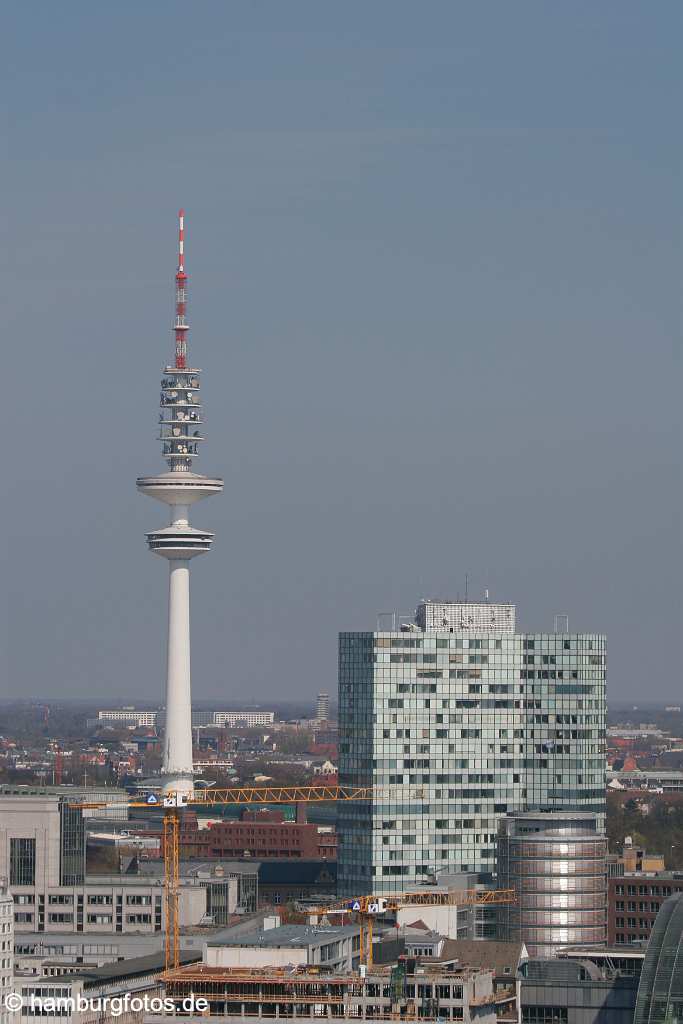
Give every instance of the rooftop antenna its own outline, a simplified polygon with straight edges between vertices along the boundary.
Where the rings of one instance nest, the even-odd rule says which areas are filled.
[[[465,575],[465,603],[467,603],[468,599],[469,574],[467,572]]]

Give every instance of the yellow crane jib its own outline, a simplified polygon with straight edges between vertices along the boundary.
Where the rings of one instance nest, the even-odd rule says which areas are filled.
[[[190,795],[177,792],[148,792],[128,801],[122,800],[69,802],[70,807],[82,809],[132,808],[164,811],[162,846],[165,874],[166,920],[165,951],[166,971],[177,968],[179,952],[179,810],[191,806],[215,806],[225,804],[275,804],[338,801],[367,801],[382,795],[382,787],[312,785],[308,786],[233,787],[226,789],[197,790]],[[307,911],[320,917],[328,913],[357,913],[361,924],[361,960],[367,945],[367,964],[372,965],[372,922],[375,917],[411,905],[444,905],[513,903],[517,901],[514,890],[497,890],[425,891],[396,894],[388,896],[367,895],[345,900]]]

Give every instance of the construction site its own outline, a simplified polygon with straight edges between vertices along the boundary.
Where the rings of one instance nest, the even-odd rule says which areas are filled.
[[[298,1019],[358,1019],[362,1020],[437,1019],[492,1024],[497,1018],[497,1009],[506,1002],[514,1003],[514,985],[510,985],[506,995],[494,992],[493,972],[469,970],[460,966],[457,961],[433,963],[402,958],[395,966],[374,966],[371,970],[344,974],[327,973],[321,968],[292,967],[238,968],[228,969],[201,964],[179,968],[166,976],[166,993],[179,1007],[190,994],[208,1000],[210,1016]]]

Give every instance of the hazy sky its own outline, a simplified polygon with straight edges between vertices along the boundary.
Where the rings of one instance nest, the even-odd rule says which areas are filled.
[[[336,691],[336,633],[343,629],[373,629],[380,610],[411,611],[420,597],[457,595],[470,573],[470,592],[517,602],[520,628],[551,631],[555,612],[567,612],[571,629],[607,633],[611,700],[681,697],[680,369],[682,4],[675,2],[399,2],[395,0],[99,3],[34,1],[7,5],[3,21],[9,149],[2,177],[6,223],[3,283],[5,392],[8,632],[2,694],[161,699],[164,675],[167,566],[146,552],[144,532],[165,524],[165,508],[136,494],[135,477],[163,468],[156,432],[160,369],[170,359],[176,210],[186,207],[192,361],[203,368],[207,439],[197,469],[225,476],[225,493],[196,508],[194,524],[217,531],[213,553],[192,563],[194,697],[244,701]]]

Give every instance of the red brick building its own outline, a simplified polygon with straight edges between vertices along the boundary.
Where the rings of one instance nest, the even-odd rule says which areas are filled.
[[[608,946],[626,944],[641,940],[648,940],[657,914],[662,903],[667,897],[678,891],[683,891],[683,872],[657,871],[645,873],[636,872],[608,878]]]
[[[221,859],[251,857],[257,860],[269,859],[336,860],[337,852],[337,837],[334,831],[326,830],[320,831],[317,825],[306,821],[305,805],[298,804],[296,821],[287,821],[282,810],[256,809],[243,809],[240,818],[211,823],[206,829],[200,829],[195,815],[185,815],[180,832],[180,856],[184,858]]]

